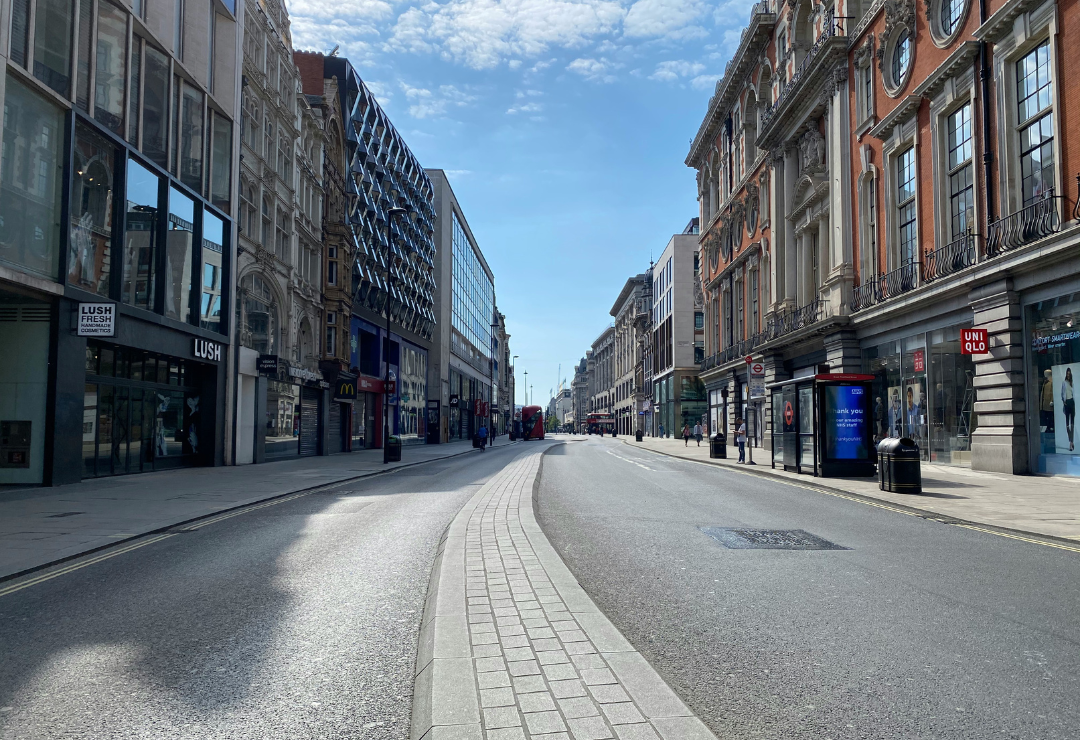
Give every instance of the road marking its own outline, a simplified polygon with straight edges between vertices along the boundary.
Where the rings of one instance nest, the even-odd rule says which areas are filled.
[[[0,587],[0,597],[4,596],[86,567],[174,536],[174,533],[164,533],[117,549],[61,568],[55,571],[46,573],[17,582],[5,587]]]
[[[630,463],[649,471],[655,472],[655,470],[645,465],[628,458],[620,456],[610,450],[604,450],[609,454],[619,459]]]
[[[704,466],[713,470],[723,469],[733,473],[763,479],[768,479],[778,483],[886,510],[892,512],[943,523],[997,536],[1067,551],[1080,553],[1080,546],[1073,546],[999,531],[959,520],[953,521],[944,521],[934,517],[942,517],[946,519],[956,519],[949,515],[926,511],[922,512],[910,511],[883,503],[803,484],[746,471],[684,458],[642,447],[633,448],[693,464]]]

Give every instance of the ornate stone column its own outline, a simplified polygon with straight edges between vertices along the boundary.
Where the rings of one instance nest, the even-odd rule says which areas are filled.
[[[972,465],[974,469],[1013,474],[1029,473],[1029,458],[1024,387],[1025,374],[1021,307],[1010,278],[1003,279],[975,288],[970,292],[970,301],[974,314],[974,326],[987,329],[989,353],[974,356],[976,374],[973,381],[976,393],[974,412],[977,416],[977,427],[972,435]]]

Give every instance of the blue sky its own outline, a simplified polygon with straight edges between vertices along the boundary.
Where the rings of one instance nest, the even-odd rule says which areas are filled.
[[[737,43],[751,4],[748,0],[447,0],[438,3],[383,0],[292,0],[288,2],[295,48],[327,52],[338,44],[383,105],[423,166],[446,170],[472,230],[495,275],[497,305],[506,315],[517,365],[518,403],[524,402],[523,371],[528,370],[534,402],[545,404],[560,375],[571,381],[574,365],[611,319],[609,311],[627,277],[642,271],[697,211],[694,174],[683,162],[714,86]]]

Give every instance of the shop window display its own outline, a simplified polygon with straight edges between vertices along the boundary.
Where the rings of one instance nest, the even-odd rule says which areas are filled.
[[[1027,308],[1027,327],[1031,340],[1030,369],[1028,375],[1030,407],[1029,420],[1033,437],[1037,437],[1035,448],[1037,472],[1046,474],[1080,476],[1080,457],[1077,453],[1080,442],[1075,430],[1076,406],[1076,391],[1080,389],[1080,294],[1072,294],[1037,303]]]

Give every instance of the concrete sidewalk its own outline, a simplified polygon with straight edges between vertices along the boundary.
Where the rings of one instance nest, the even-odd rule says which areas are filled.
[[[332,483],[374,475],[389,470],[473,452],[471,440],[446,444],[404,446],[401,463],[382,464],[382,450],[368,450],[323,457],[307,457],[247,466],[194,468],[96,479],[61,487],[0,491],[0,579],[185,522],[271,498]],[[508,444],[505,436],[496,445]]]
[[[730,444],[727,449],[729,458],[725,460],[710,460],[707,441],[684,446],[681,439],[646,438],[639,444],[631,437],[621,437],[616,440],[629,445],[683,458],[732,468],[741,472],[772,476],[780,479],[857,495],[967,521],[1008,529],[1071,540],[1080,541],[1080,479],[1058,477],[1018,476],[990,473],[950,466],[922,464],[924,494],[918,495],[889,493],[879,489],[876,478],[822,478],[770,469],[770,451],[760,448],[753,450],[756,465],[737,465],[738,449]]]

